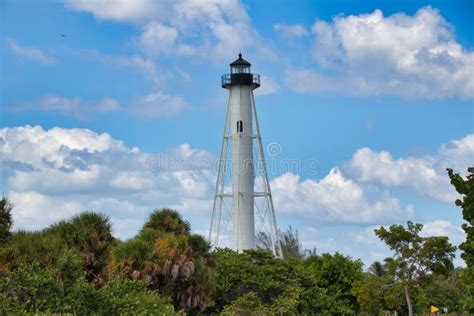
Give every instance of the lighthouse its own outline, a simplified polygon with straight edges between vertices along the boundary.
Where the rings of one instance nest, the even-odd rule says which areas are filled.
[[[263,246],[277,256],[281,256],[280,244],[277,240],[277,229],[272,197],[266,168],[266,164],[257,116],[253,91],[260,87],[260,76],[251,72],[251,64],[239,54],[237,59],[230,64],[230,73],[222,75],[221,80],[222,87],[229,91],[228,102],[218,172],[209,237],[211,244],[216,247],[221,246],[229,246],[240,252],[247,249],[257,248],[256,235],[265,241]]]

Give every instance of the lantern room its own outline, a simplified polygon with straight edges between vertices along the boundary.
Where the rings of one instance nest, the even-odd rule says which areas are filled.
[[[250,85],[254,89],[260,87],[260,76],[257,74],[251,74],[251,65],[249,62],[242,58],[242,54],[239,54],[236,60],[230,64],[230,74],[224,74],[222,77],[222,87],[228,89],[232,86],[237,85]]]

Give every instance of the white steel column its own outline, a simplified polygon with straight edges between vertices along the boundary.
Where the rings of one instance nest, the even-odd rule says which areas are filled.
[[[236,232],[236,247],[239,252],[245,249],[255,249],[254,203],[254,173],[253,150],[253,140],[252,98],[253,94],[251,85],[235,85],[230,87],[229,107],[231,108],[231,122],[232,152],[232,180],[233,208],[232,219]]]

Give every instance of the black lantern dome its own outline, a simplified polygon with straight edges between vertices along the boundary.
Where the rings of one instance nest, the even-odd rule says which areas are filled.
[[[257,74],[251,74],[251,63],[242,58],[242,54],[239,52],[238,58],[230,64],[230,74],[226,74],[222,76],[222,88],[229,88],[234,85],[252,85],[254,90],[260,86],[260,76]]]

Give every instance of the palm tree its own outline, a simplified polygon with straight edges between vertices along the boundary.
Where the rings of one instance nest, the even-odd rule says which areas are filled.
[[[182,218],[178,212],[167,208],[153,211],[150,215],[139,234],[133,238],[116,246],[111,253],[111,259],[108,265],[109,278],[126,278],[146,280],[151,288],[158,290],[164,295],[173,297],[175,307],[180,310],[194,310],[203,311],[211,302],[209,286],[212,273],[206,262],[209,256],[210,245],[204,237],[190,234],[190,224]]]
[[[84,267],[88,275],[88,280],[94,280],[98,282],[102,282],[102,276],[111,247],[116,241],[112,234],[112,227],[109,218],[104,214],[92,212],[84,212],[79,214],[67,221],[62,221],[53,225],[44,231],[45,235],[57,236],[66,244],[68,248],[76,249],[80,252],[84,263]]]
[[[377,276],[382,277],[387,275],[387,270],[385,266],[381,262],[377,261],[376,261],[372,263],[368,270],[368,273],[374,276]]]
[[[183,220],[180,214],[175,210],[167,208],[162,209],[153,211],[150,215],[148,221],[144,224],[143,229],[149,228],[159,232],[172,233],[178,235],[182,234],[189,235],[190,233],[190,225],[188,221]]]

